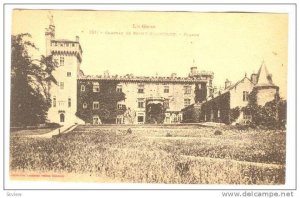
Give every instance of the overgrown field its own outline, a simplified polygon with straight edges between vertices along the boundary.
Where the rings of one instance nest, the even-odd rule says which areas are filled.
[[[127,133],[128,126],[78,126],[75,130],[56,138],[31,138],[20,135],[11,137],[10,148],[10,170],[20,172],[32,171],[41,172],[54,172],[68,174],[86,174],[91,177],[110,178],[110,181],[132,183],[172,183],[205,184],[285,184],[285,132],[280,131],[256,130],[252,129],[242,130],[228,126],[218,127],[184,126],[131,126],[132,133]],[[214,135],[215,130],[223,131],[221,135]]]

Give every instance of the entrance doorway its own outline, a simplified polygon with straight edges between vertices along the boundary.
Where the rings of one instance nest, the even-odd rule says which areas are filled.
[[[60,115],[60,122],[65,122],[65,116],[62,112]]]

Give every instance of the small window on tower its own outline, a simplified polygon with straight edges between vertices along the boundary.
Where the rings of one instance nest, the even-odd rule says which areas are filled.
[[[71,77],[71,72],[67,72],[67,77]]]
[[[68,107],[71,107],[71,98],[68,98]]]
[[[56,97],[54,95],[53,100],[53,105],[51,106],[56,107]]]
[[[62,55],[60,58],[60,66],[64,66],[64,57]]]
[[[60,89],[64,89],[64,82],[60,82]]]
[[[83,108],[86,109],[87,107],[87,103],[83,103]]]

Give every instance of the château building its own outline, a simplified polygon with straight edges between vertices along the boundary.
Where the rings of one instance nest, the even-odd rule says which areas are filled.
[[[213,72],[201,71],[199,72],[195,66],[191,67],[190,74],[186,77],[179,77],[174,73],[168,77],[154,76],[156,77],[125,75],[126,76],[111,75],[107,72],[102,75],[89,76],[84,74],[80,69],[83,52],[77,35],[75,40],[59,39],[55,38],[55,27],[52,20],[45,32],[46,42],[46,55],[52,55],[58,66],[52,74],[58,83],[51,83],[50,93],[51,97],[51,108],[49,109],[48,116],[49,121],[63,124],[84,123],[97,124],[106,123],[129,124],[160,123],[180,123],[182,119],[181,109],[195,102],[195,88],[201,89],[204,98],[212,93],[212,88]]]
[[[100,124],[104,123],[113,124],[138,124],[157,123],[162,124],[206,122],[215,122],[230,123],[230,110],[239,107],[245,107],[248,103],[250,92],[255,91],[256,100],[258,105],[263,105],[267,102],[272,101],[278,94],[279,87],[273,84],[272,78],[267,69],[265,63],[262,64],[257,74],[252,74],[250,79],[246,76],[233,85],[228,79],[223,90],[217,91],[213,88],[212,83],[214,77],[214,73],[209,71],[199,71],[195,65],[193,65],[187,77],[179,77],[173,72],[169,77],[153,76],[136,76],[129,74],[124,76],[112,75],[107,71],[102,75],[84,75],[84,73],[80,68],[83,52],[77,35],[75,40],[59,39],[55,38],[55,27],[52,19],[49,26],[45,31],[46,51],[47,56],[51,55],[58,66],[53,72],[53,76],[58,83],[51,82],[50,90],[51,100],[51,106],[48,112],[48,121],[63,124],[85,123],[94,124]],[[249,119],[243,112],[238,120]]]

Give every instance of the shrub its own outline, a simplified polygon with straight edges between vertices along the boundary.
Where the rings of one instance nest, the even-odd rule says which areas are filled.
[[[172,137],[172,135],[168,132],[166,135],[166,137]]]
[[[218,130],[217,129],[214,133],[214,135],[222,135],[222,131]]]
[[[240,113],[241,109],[238,107],[234,107],[236,108],[230,109],[229,115],[230,113],[230,123],[234,122],[240,115]]]

